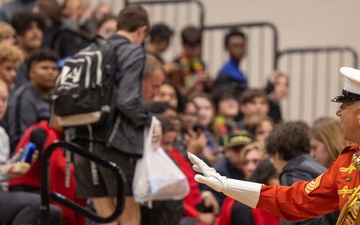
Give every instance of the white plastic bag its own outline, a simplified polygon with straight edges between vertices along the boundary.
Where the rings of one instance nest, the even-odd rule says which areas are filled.
[[[171,199],[176,200],[181,199],[189,193],[189,187],[188,182],[185,176],[175,163],[170,158],[164,150],[160,147],[154,150],[154,143],[152,143],[152,138],[156,124],[160,122],[153,116],[150,129],[145,133],[144,150],[143,157],[137,161],[132,187],[135,201],[142,203],[154,200],[169,200]]]

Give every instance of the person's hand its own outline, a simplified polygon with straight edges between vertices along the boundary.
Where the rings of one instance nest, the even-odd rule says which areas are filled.
[[[204,191],[201,193],[201,197],[204,203],[205,207],[213,209],[212,214],[216,216],[217,215],[219,214],[219,204],[213,194],[209,191]]]
[[[253,208],[255,208],[259,200],[262,184],[258,183],[239,180],[229,179],[217,173],[215,169],[210,167],[200,159],[193,154],[188,151],[188,157],[193,165],[193,169],[197,172],[202,174],[195,174],[195,180],[200,183],[206,184],[213,189],[219,192],[223,192],[224,194]]]
[[[218,173],[217,173],[215,169],[210,167],[204,162],[193,154],[189,152],[188,153],[188,157],[193,165],[193,169],[197,172],[202,174],[196,174],[195,176],[195,180],[200,183],[208,185],[210,187],[215,190],[219,192],[222,192],[227,178],[224,176],[222,176]]]
[[[6,165],[6,169],[5,169],[7,176],[9,180],[21,177],[22,176],[29,171],[30,167],[30,165],[25,163],[19,162],[15,162],[17,163],[11,163]]]
[[[84,4],[84,7],[82,13],[81,11],[79,16],[80,16],[79,20],[80,24],[81,24],[87,21],[88,20],[90,20],[91,16],[95,10],[95,8],[91,2],[86,2],[86,4]]]
[[[198,219],[202,222],[208,224],[213,224],[215,218],[213,214],[211,213],[200,213]]]
[[[184,142],[186,146],[188,151],[198,156],[202,154],[204,149],[205,148],[207,139],[206,139],[205,135],[201,132],[196,132],[192,130],[190,130],[187,132],[189,133],[184,135]]]
[[[196,83],[206,83],[210,81],[211,80],[209,75],[205,72],[199,72],[197,76]]]

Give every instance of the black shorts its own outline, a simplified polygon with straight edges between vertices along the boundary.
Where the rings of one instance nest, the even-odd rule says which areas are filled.
[[[77,197],[80,198],[103,197],[116,197],[117,190],[117,186],[115,177],[113,173],[108,169],[98,165],[96,166],[98,174],[99,184],[95,185],[93,182],[93,178],[91,172],[90,161],[84,158],[79,155],[75,154],[74,157],[75,174],[77,189]],[[132,189],[132,184],[137,160],[139,157],[124,153],[116,149],[107,147],[103,144],[94,143],[94,148],[93,153],[97,155],[107,161],[111,161],[118,165],[122,170],[125,176],[126,180],[125,187],[124,186],[126,196],[133,196]],[[82,145],[84,149],[88,149]]]

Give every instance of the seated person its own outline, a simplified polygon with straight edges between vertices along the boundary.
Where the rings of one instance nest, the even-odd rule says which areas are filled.
[[[11,25],[13,26],[16,31],[16,35],[17,45],[22,52],[24,61],[22,61],[17,69],[16,73],[17,75],[14,81],[15,85],[14,89],[17,89],[24,84],[29,83],[29,78],[28,69],[26,61],[36,51],[41,47],[42,42],[45,29],[45,21],[41,15],[36,14],[29,11],[24,11],[14,15],[11,21]]]
[[[41,203],[40,195],[31,193],[21,192],[14,192],[0,191],[0,224],[36,224],[39,220],[40,216],[40,212],[39,208]],[[3,162],[0,166],[0,181],[2,182],[20,177],[26,173],[30,168],[30,166],[25,166],[21,161],[13,162],[19,158],[20,153],[14,156],[13,159],[7,162]],[[33,160],[36,160],[37,154],[33,154]]]
[[[167,25],[163,24],[156,24],[151,27],[150,33],[149,31],[150,40],[149,44],[148,44],[146,49],[148,53],[154,55],[163,65],[165,62],[161,55],[164,51],[165,52],[170,44],[171,38],[173,35],[173,31]]]
[[[15,0],[11,1],[7,1],[2,3],[0,10],[0,21],[9,22],[13,16],[15,14],[20,11],[31,11],[33,8],[36,2],[36,0],[25,0],[27,1],[21,0]]]
[[[96,26],[96,34],[106,39],[108,38],[115,33],[116,33],[117,29],[117,17],[111,14],[105,14],[101,19],[97,21]]]
[[[206,72],[204,63],[200,60],[202,37],[201,30],[191,26],[184,28],[181,35],[183,50],[174,61],[176,63],[180,65],[182,71],[180,76],[181,76],[182,85],[181,86],[185,95],[189,94],[195,90],[208,91],[211,86],[211,81],[209,76]]]
[[[22,59],[22,55],[21,51],[17,48],[18,47],[1,44],[0,45],[0,79],[1,79],[6,83],[7,87],[11,90],[13,89],[14,81],[14,80],[16,76],[16,71],[17,67],[21,61]]]
[[[198,123],[198,117],[196,105],[193,101],[188,101],[185,105],[185,110],[179,116],[181,123],[181,129],[174,145],[179,152],[186,158],[187,150],[198,156],[202,155],[204,149],[206,145],[207,140],[202,130],[200,129],[194,129],[196,124]]]
[[[0,124],[0,164],[6,162],[8,159],[10,155],[10,144],[9,137],[2,124]],[[9,97],[7,84],[4,81],[0,79],[0,121],[2,120],[7,110],[8,99]],[[2,186],[1,182],[0,186]]]
[[[218,139],[220,146],[224,146],[228,143],[229,139],[228,135],[233,132],[241,129],[241,124],[235,121],[235,117],[239,114],[239,103],[235,94],[234,90],[224,87],[215,89],[212,95],[214,100],[217,113],[214,122],[214,128],[215,134]]]
[[[273,119],[274,123],[278,123],[282,122],[282,114],[280,105],[281,101],[285,99],[288,95],[289,91],[289,78],[283,73],[279,71],[273,71],[270,75],[267,86],[265,90],[268,93],[269,111],[268,115]]]
[[[40,211],[41,199],[40,195],[36,193],[22,192],[9,192],[0,190],[0,224],[37,224],[40,218]],[[33,167],[28,164],[19,161],[22,152],[21,148],[18,153],[13,156],[9,161],[5,163],[0,165],[0,182],[7,181],[12,181],[13,179],[17,179],[23,176]],[[60,209],[56,206],[51,204],[50,207],[50,223],[53,225],[62,225],[62,214]],[[38,158],[38,151],[34,151],[36,152],[32,156],[32,165]]]
[[[249,89],[248,89],[241,94],[239,98],[240,107],[240,111],[238,117],[235,119],[241,123],[246,119],[254,115],[258,115],[263,116],[268,114],[269,110],[269,106],[266,94],[262,89],[257,89],[253,88]]]
[[[86,199],[77,199],[76,194],[76,186],[74,174],[74,169],[73,165],[70,165],[70,174],[69,187],[65,187],[66,179],[65,181],[66,173],[66,158],[63,153],[63,149],[57,149],[52,154],[49,161],[50,169],[50,191],[59,193],[71,201],[75,202],[80,205],[86,206]],[[60,140],[62,135],[62,127],[58,125],[56,116],[52,116],[51,124],[44,120],[32,126],[26,130],[17,147],[16,154],[26,143],[30,142],[34,143],[39,151],[42,152],[50,145],[54,142]],[[9,191],[22,191],[27,192],[40,193],[41,183],[41,159],[37,159],[31,167],[29,171],[21,177],[20,177],[9,182]],[[64,224],[75,225],[85,225],[85,218],[77,214],[77,213],[58,203],[53,203],[56,205],[62,210]]]
[[[184,213],[184,203],[183,199],[179,200],[174,200],[152,201],[152,209],[145,206],[141,206],[141,225],[158,225],[179,224],[182,217]],[[171,151],[173,147],[173,143],[177,135],[177,131],[170,118],[166,115],[165,111],[172,110],[171,108],[166,109],[168,110],[163,111],[164,115],[156,115],[157,119],[161,122],[163,135],[161,141],[161,146],[167,153]],[[157,112],[152,111],[153,114]],[[167,104],[168,107],[172,107],[170,106]]]
[[[190,163],[174,146],[175,141],[178,135],[177,136],[176,124],[172,118],[175,117],[176,112],[171,106],[167,104],[168,108],[162,106],[162,111],[158,111],[157,105],[162,103],[157,103],[155,104],[148,104],[147,107],[152,113],[157,113],[170,118],[173,128],[167,128],[168,132],[163,131],[162,147],[166,150],[170,157],[177,163],[179,167],[186,177],[188,181],[190,189],[190,193],[184,198],[184,215],[181,220],[180,224],[185,224],[194,225],[201,222],[207,224],[212,224],[215,220],[215,216],[217,216],[219,212],[219,206],[216,200],[210,191],[201,191],[198,183],[194,179],[195,172],[192,169]],[[167,126],[171,127],[170,125]]]
[[[229,197],[226,197],[223,204],[221,214],[217,225],[239,225],[237,224],[246,225],[279,225],[279,218],[271,214],[264,210],[257,208],[252,208]],[[251,176],[250,181],[261,183],[267,185],[278,185],[279,181],[278,177],[279,175],[276,170],[272,163],[268,160],[263,160],[257,167],[255,171]]]
[[[250,132],[254,138],[254,141],[258,142],[265,143],[266,138],[269,136],[272,131],[274,127],[274,125],[273,121],[269,116],[265,115],[259,116],[261,115],[252,115],[243,121],[243,125],[244,129]]]
[[[27,60],[28,68],[28,72],[30,79],[30,83],[28,83],[16,90],[10,100],[7,119],[8,131],[10,138],[12,151],[13,151],[25,130],[30,127],[30,126],[43,120],[48,120],[50,116],[50,92],[54,86],[59,73],[57,65],[58,58],[55,53],[48,49],[39,49]]]
[[[15,37],[15,33],[16,35],[15,29],[9,24],[5,22],[1,22],[0,20],[0,44],[9,45],[14,46],[16,42]]]
[[[207,140],[207,142],[203,152],[205,158],[206,158],[210,165],[214,165],[220,160],[220,156],[221,152],[217,142],[217,139],[215,135],[214,128],[215,109],[215,105],[211,96],[205,93],[201,92],[197,92],[190,97],[195,103],[198,109],[199,124],[203,130],[203,132]]]
[[[243,163],[240,157],[241,152],[247,145],[252,143],[252,137],[248,132],[244,130],[239,130],[229,134],[229,142],[225,145],[224,154],[225,157],[216,165],[214,167],[220,175],[235,179],[240,179],[240,180],[244,179]],[[205,190],[208,190],[212,192],[221,207],[222,204],[226,196],[222,193],[217,192],[210,188],[205,185]]]
[[[215,81],[214,82],[214,86],[218,87],[219,86],[224,85],[233,87],[236,91],[237,95],[239,95],[248,88],[248,79],[246,75],[240,68],[240,63],[245,54],[246,48],[246,39],[245,34],[237,30],[231,30],[225,37],[225,47],[229,54],[230,60],[224,64],[219,73]]]

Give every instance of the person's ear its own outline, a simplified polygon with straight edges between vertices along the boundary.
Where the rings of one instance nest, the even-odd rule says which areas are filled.
[[[137,33],[139,36],[142,35],[146,36],[148,32],[148,26],[142,26],[137,29]]]

